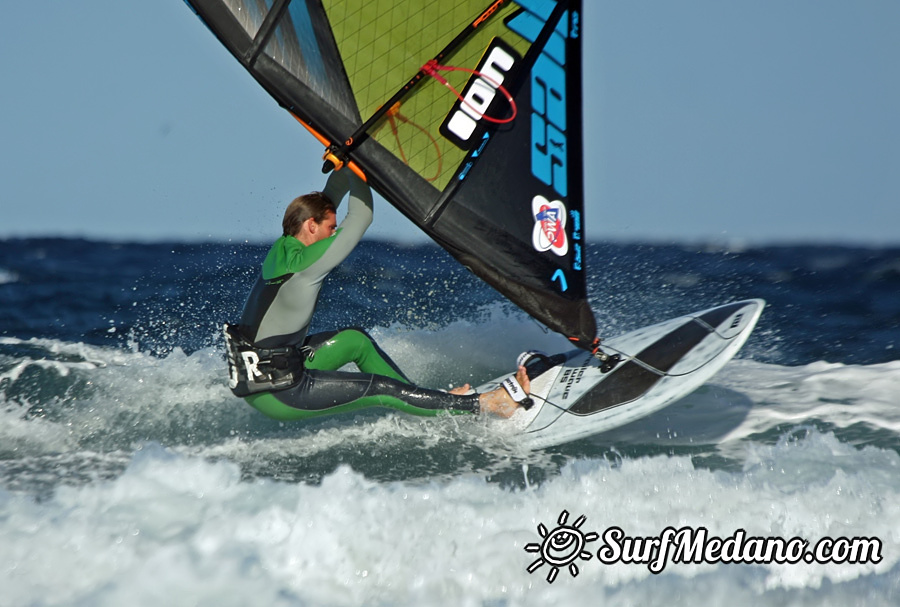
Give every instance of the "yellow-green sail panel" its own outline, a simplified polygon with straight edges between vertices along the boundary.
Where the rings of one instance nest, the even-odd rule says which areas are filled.
[[[438,2],[374,0],[323,1],[354,97],[364,120],[373,114],[420,70],[425,63],[434,57],[489,6],[484,0],[468,0],[453,2]],[[423,81],[369,135],[439,189],[443,189],[454,175],[466,153],[439,135],[439,128],[458,99],[453,92],[432,77]],[[449,66],[474,69],[494,37],[505,29],[505,40],[521,54],[526,53],[529,42],[510,33],[503,25],[503,19],[520,8],[514,3],[507,3],[471,35],[461,47],[442,62]],[[463,72],[440,72],[458,91],[462,91],[471,74]]]

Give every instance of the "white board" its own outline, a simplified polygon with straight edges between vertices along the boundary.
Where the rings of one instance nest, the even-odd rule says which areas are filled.
[[[545,359],[535,359],[527,364],[534,404],[529,410],[519,409],[508,422],[514,424],[522,443],[531,448],[540,448],[557,445],[609,430],[648,415],[687,395],[709,380],[739,351],[751,333],[765,305],[764,300],[755,299],[727,304],[646,327],[603,342],[603,350],[610,354],[619,354],[622,359],[612,371],[602,372],[599,361],[583,350],[575,350]],[[493,389],[509,375],[505,375],[477,388],[478,393]]]

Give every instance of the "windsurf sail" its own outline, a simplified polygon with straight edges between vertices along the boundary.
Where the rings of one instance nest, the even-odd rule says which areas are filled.
[[[411,0],[186,0],[208,27],[275,100],[303,124],[327,147],[328,168],[345,164],[365,177],[370,185],[456,259],[536,319],[584,349],[596,349],[596,322],[585,293],[581,83],[581,0],[457,0],[450,2]]]

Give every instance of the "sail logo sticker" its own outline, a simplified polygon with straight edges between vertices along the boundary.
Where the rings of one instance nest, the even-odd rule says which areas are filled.
[[[567,39],[579,37],[580,18],[578,12],[568,11],[556,25],[550,38],[542,49],[531,69],[531,172],[541,182],[554,189],[558,196],[565,198],[568,194],[568,155],[567,76]],[[507,21],[507,27],[532,43],[537,41],[549,18],[552,4],[536,0],[524,0],[520,3],[526,9]]]
[[[550,201],[543,196],[539,195],[532,199],[532,212],[535,223],[532,235],[532,242],[535,249],[540,252],[550,251],[559,256],[564,256],[568,253],[569,247],[565,229],[567,217],[567,209],[561,201]]]
[[[568,195],[567,139],[566,130],[566,101],[565,92],[566,80],[565,69],[542,53],[536,62],[532,74],[533,100],[532,127],[532,174],[563,197]]]
[[[498,88],[502,86],[520,58],[517,52],[510,46],[498,38],[494,38],[490,46],[461,94],[462,99],[457,101],[440,127],[440,133],[455,145],[464,150],[468,150],[481,139],[480,129],[484,116],[490,115],[488,111],[497,95]]]

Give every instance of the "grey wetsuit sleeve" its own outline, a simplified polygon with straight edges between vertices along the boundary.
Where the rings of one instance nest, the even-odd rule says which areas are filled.
[[[332,173],[323,191],[336,206],[349,194],[348,212],[335,235],[309,246],[325,250],[308,266],[295,272],[286,280],[266,292],[266,281],[260,279],[249,297],[241,323],[249,327],[245,331],[258,347],[275,347],[300,344],[306,334],[318,300],[321,286],[329,272],[346,258],[359,242],[372,220],[372,194],[367,184],[347,169]]]
[[[344,197],[348,196],[348,210],[346,216],[338,227],[338,230],[327,250],[309,269],[313,273],[326,274],[344,260],[356,246],[373,220],[373,199],[370,187],[351,171],[347,170],[333,171],[329,177],[323,192],[336,206],[340,205]]]

